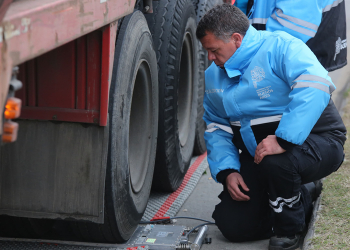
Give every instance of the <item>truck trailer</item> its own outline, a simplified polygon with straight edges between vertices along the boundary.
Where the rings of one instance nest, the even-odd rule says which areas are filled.
[[[219,1],[216,0],[0,0],[0,109],[4,111],[0,119],[0,133],[3,137],[0,152],[0,236],[13,237],[41,237],[49,231],[56,220],[68,221],[75,233],[84,241],[119,243],[128,240],[136,228],[145,210],[151,189],[166,192],[174,191],[181,183],[190,163],[193,153],[199,155],[206,151],[203,135],[206,126],[203,120],[204,72],[209,63],[205,51],[195,36],[196,26],[202,15]]]

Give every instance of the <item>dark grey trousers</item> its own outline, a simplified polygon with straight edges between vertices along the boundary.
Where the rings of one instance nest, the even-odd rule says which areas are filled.
[[[260,164],[255,164],[252,156],[243,153],[240,158],[241,166],[240,174],[241,174],[250,191],[245,193],[250,197],[250,201],[234,201],[230,196],[226,188],[219,196],[221,202],[216,206],[213,216],[216,224],[226,238],[231,241],[238,242],[265,239],[270,237],[274,234],[282,236],[291,236],[301,231],[309,217],[312,211],[312,201],[307,189],[302,185],[327,176],[338,169],[344,159],[343,146],[337,141],[333,139],[324,137],[311,133],[303,145],[295,147],[290,151],[277,155],[266,156]]]

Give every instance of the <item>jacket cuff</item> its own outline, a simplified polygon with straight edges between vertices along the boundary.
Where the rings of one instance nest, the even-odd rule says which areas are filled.
[[[232,169],[225,169],[227,170],[223,170],[218,173],[216,177],[217,181],[223,184],[225,184],[227,176],[232,173],[238,172],[238,170]]]
[[[277,141],[280,146],[284,149],[288,151],[292,150],[295,146],[298,146],[295,144],[290,142],[283,139],[279,137],[277,137]]]

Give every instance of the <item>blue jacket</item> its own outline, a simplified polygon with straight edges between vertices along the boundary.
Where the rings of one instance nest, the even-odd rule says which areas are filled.
[[[307,44],[317,57],[323,66],[329,71],[343,67],[346,63],[347,48],[346,37],[346,27],[345,4],[344,0],[260,0],[248,0],[248,17],[252,25],[259,30],[266,30],[272,32],[278,30],[284,31],[300,39]],[[242,12],[247,9],[241,7]]]
[[[250,26],[240,46],[230,59],[226,62],[223,69],[212,63],[205,73],[206,87],[204,101],[205,114],[203,118],[207,125],[205,136],[208,153],[208,160],[213,178],[222,170],[231,169],[240,170],[239,154],[238,149],[232,142],[233,136],[231,125],[241,126],[240,133],[248,151],[253,157],[257,143],[250,125],[269,122],[280,121],[274,135],[293,144],[300,145],[304,142],[330,101],[330,94],[335,88],[328,74],[308,47],[300,40],[282,31],[271,32],[265,31],[257,31],[254,27]]]

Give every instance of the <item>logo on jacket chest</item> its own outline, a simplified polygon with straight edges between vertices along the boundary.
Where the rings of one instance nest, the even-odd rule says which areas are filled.
[[[271,86],[269,86],[259,89],[256,90],[257,93],[260,98],[260,99],[264,99],[270,97],[270,93],[274,92],[273,91],[271,88]]]
[[[255,66],[253,70],[251,70],[251,74],[254,87],[255,88],[257,88],[257,83],[261,81],[265,78],[265,73],[263,69],[261,67]]]
[[[253,70],[251,70],[251,74],[254,87],[255,88],[257,89],[256,91],[260,99],[263,99],[268,98],[273,91],[271,88],[271,86],[268,86],[258,89],[257,88],[258,82],[261,82],[265,77],[265,73],[263,69],[261,67],[255,66]]]

